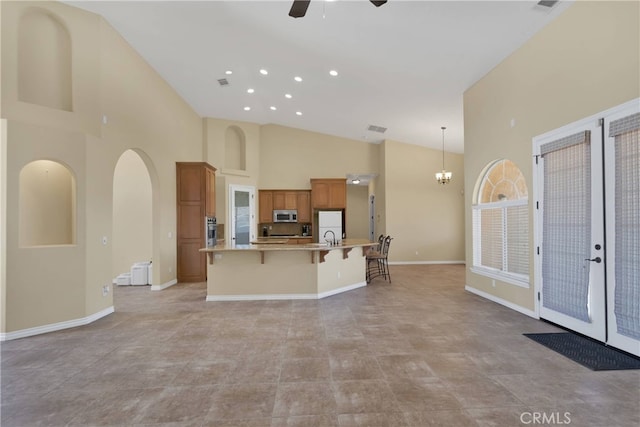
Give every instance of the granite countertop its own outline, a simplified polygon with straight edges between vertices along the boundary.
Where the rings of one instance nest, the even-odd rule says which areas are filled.
[[[344,239],[338,244],[334,245],[330,245],[323,243],[287,244],[285,239],[281,239],[284,243],[274,244],[274,240],[267,243],[259,243],[259,239],[253,244],[234,244],[230,242],[216,245],[217,246],[200,249],[201,252],[214,252],[237,251],[319,251],[317,250],[326,251],[337,249],[344,249],[367,246],[373,246],[378,244],[378,242],[372,242],[366,239]]]

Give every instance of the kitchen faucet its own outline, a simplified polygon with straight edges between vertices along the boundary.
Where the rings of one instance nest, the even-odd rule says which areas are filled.
[[[336,245],[337,243],[336,239],[335,234],[332,230],[327,230],[324,234],[323,238],[331,244]],[[331,233],[333,235],[333,239],[331,240],[326,239],[326,237],[327,233]]]

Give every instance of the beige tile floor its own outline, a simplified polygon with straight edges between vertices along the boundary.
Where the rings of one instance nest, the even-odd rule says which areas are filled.
[[[115,313],[88,326],[2,343],[1,400],[1,426],[97,426],[101,425],[198,426],[520,426],[557,425],[623,427],[640,425],[640,371],[593,372],[525,338],[522,333],[552,331],[558,329],[464,291],[464,266],[391,266],[393,284],[377,278],[368,287],[316,301],[205,302],[205,284],[181,284],[159,292],[151,292],[148,287],[115,288]]]

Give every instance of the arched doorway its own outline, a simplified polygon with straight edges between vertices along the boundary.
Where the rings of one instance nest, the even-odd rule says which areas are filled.
[[[134,263],[143,262],[151,262],[153,258],[153,196],[151,176],[142,157],[135,150],[127,150],[120,156],[114,170],[113,183],[113,200],[112,263],[113,277],[129,272]],[[151,280],[146,282],[151,285]]]

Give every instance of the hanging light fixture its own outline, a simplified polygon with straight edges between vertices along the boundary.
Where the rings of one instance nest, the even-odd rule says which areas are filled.
[[[435,174],[435,176],[439,184],[445,184],[449,183],[452,177],[452,172],[448,172],[445,170],[444,161],[444,132],[446,128],[447,127],[441,127],[442,131],[442,171]]]

